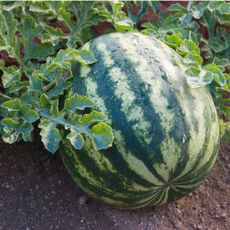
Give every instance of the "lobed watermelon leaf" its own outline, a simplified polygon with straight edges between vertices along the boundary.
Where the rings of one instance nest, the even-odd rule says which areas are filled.
[[[114,138],[112,134],[112,130],[111,127],[103,122],[101,122],[96,125],[93,126],[91,130],[92,132],[93,141],[93,145],[96,150],[106,149],[109,147],[107,146],[111,146],[112,143]]]
[[[42,138],[42,141],[45,147],[49,152],[54,153],[58,150],[59,146],[59,144],[61,140],[62,139],[58,129],[57,128],[55,123],[51,122],[50,121],[45,119],[41,119],[40,123],[38,127],[41,129],[40,134]]]
[[[72,87],[72,77],[71,62],[77,62],[83,65],[89,65],[96,62],[94,55],[88,50],[79,50],[71,48],[59,51],[55,58],[48,58],[46,63],[34,64],[30,61],[38,56],[39,59],[51,54],[48,47],[44,43],[34,46],[32,43],[33,38],[43,32],[43,26],[35,27],[35,22],[32,17],[27,16],[23,19],[18,29],[22,35],[28,37],[26,41],[21,40],[25,46],[24,55],[22,65],[28,80],[20,80],[24,77],[20,69],[16,66],[4,67],[4,63],[2,66],[3,75],[2,80],[5,93],[0,95],[3,100],[0,105],[1,111],[1,136],[5,142],[12,143],[22,140],[27,141],[31,140],[31,133],[33,130],[33,123],[40,119],[39,124],[41,139],[46,149],[52,153],[58,150],[61,139],[60,130],[65,128],[70,133],[67,135],[74,147],[78,149],[83,147],[84,143],[84,139],[83,134],[93,139],[91,128],[107,117],[104,114],[94,111],[94,103],[90,98],[70,94],[65,96],[65,92]],[[110,139],[113,135],[111,130],[106,133],[101,132],[102,140],[107,134]],[[92,111],[88,114],[84,114],[86,108]],[[107,147],[111,146],[112,142],[107,142]],[[11,13],[4,13],[11,17]],[[16,32],[13,28],[8,30]],[[101,146],[95,145],[99,150]],[[105,143],[101,148],[106,148]],[[31,26],[31,32],[27,29]],[[78,114],[81,110],[83,115]],[[96,136],[99,138],[100,134]]]

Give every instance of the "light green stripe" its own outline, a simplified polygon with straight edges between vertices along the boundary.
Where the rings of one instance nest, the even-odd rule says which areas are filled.
[[[103,98],[102,99],[99,95],[98,97],[97,88],[97,83],[90,78],[91,77],[86,77],[84,81],[85,81],[86,90],[87,92],[86,94],[96,103],[97,107],[99,110],[107,115],[108,115],[108,112],[105,105]],[[107,121],[110,123],[108,124],[112,124],[112,121],[108,118]]]
[[[174,126],[175,112],[168,109],[169,106],[167,98],[162,95],[163,81],[161,78],[161,73],[159,69],[156,69],[154,73],[152,69],[154,65],[153,63],[150,69],[149,63],[146,59],[142,58],[138,54],[138,48],[139,42],[135,39],[132,40],[128,37],[119,36],[119,44],[125,51],[126,55],[133,64],[135,70],[141,78],[142,81],[146,84],[147,88],[151,91],[150,95],[151,105],[159,116],[161,121],[161,125],[165,138],[161,144],[161,152],[164,160],[167,164],[153,164],[158,173],[167,181],[169,178],[169,173],[174,170],[180,157],[180,148],[171,136],[172,127]],[[148,52],[154,53],[154,56],[159,59],[159,62],[163,65],[169,79],[173,74],[179,74],[175,72],[175,68],[171,62],[165,60],[170,60],[159,48],[155,48],[150,41],[146,41],[149,48]],[[132,45],[132,49],[128,48]],[[167,62],[167,64],[163,63]]]
[[[207,98],[206,91],[200,88],[195,89],[189,88],[183,88],[177,95],[182,110],[185,115],[185,119],[188,126],[189,133],[190,137],[188,141],[188,153],[190,158],[185,168],[180,175],[176,178],[174,180],[184,176],[192,168],[198,157],[206,141],[205,139],[206,135],[206,129],[205,125],[206,125],[204,114],[205,114],[205,103],[209,103],[208,101],[204,102],[205,98]],[[210,124],[211,128],[211,133],[210,133],[212,137],[208,141],[212,142],[216,142],[216,136],[215,138],[216,133],[215,129],[219,127],[216,126],[216,122],[212,123],[214,124]],[[204,159],[199,162],[197,166],[196,170],[208,160],[211,156],[212,151],[208,150],[204,153]],[[192,95],[193,99],[192,101],[186,97],[186,90]],[[191,102],[195,108],[192,112],[196,116],[194,117],[191,116]],[[194,123],[194,119],[197,123],[198,130],[197,132]],[[213,143],[209,143],[209,148],[213,148]]]
[[[114,66],[114,61],[111,56],[106,47],[104,43],[98,43],[97,46],[98,51],[102,54],[103,62],[104,64],[109,70],[108,76],[110,79],[114,84],[114,94],[121,102],[121,110],[126,116],[127,121],[129,122],[134,121],[138,121],[137,124],[133,125],[132,129],[136,136],[140,142],[143,142],[143,138],[144,138],[145,144],[149,144],[152,140],[152,137],[145,131],[150,128],[151,124],[147,121],[145,120],[144,115],[142,109],[139,105],[136,104],[136,98],[134,93],[130,87],[129,84],[129,80],[127,77],[118,66]]]
[[[131,170],[135,172],[135,173],[139,175],[144,179],[142,180],[146,180],[154,184],[160,186],[164,184],[156,178],[147,168],[143,162],[135,157],[129,150],[125,148],[125,141],[120,132],[120,131],[115,130],[114,133],[115,138],[114,140],[119,152],[123,157],[123,158],[128,164]],[[149,190],[156,188],[155,185],[153,188],[149,187]]]

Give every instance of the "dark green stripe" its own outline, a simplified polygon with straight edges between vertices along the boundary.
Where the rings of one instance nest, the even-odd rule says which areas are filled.
[[[190,157],[187,150],[188,148],[188,141],[182,142],[184,135],[189,139],[190,138],[189,129],[188,125],[185,119],[185,115],[182,110],[179,102],[176,96],[177,90],[172,87],[171,83],[171,79],[169,79],[162,64],[162,60],[153,59],[152,52],[145,52],[145,57],[149,65],[158,66],[159,70],[159,75],[165,83],[165,87],[161,96],[166,98],[169,106],[168,109],[173,111],[175,115],[172,128],[168,136],[173,137],[176,144],[179,146],[181,153],[175,168],[169,172],[169,182],[179,175],[180,175],[188,161],[189,161]],[[144,43],[148,47],[144,40],[138,40],[138,47],[142,48]],[[193,106],[191,102],[190,109],[191,107],[191,116],[195,116],[193,110]],[[188,92],[187,96],[189,96],[192,102],[193,100],[192,96],[187,89],[186,93]],[[148,38],[153,44],[157,45],[155,41],[148,37]],[[187,87],[184,84],[183,87]],[[193,120],[195,119],[190,119]]]
[[[175,182],[178,183],[188,182],[192,183],[191,178],[193,181],[193,183],[200,182],[198,181],[203,179],[206,173],[207,174],[208,173],[207,166],[203,167],[202,165],[202,170],[197,170],[197,167],[200,167],[199,164],[206,156],[207,154],[211,154],[212,155],[210,158],[210,159],[216,156],[217,152],[217,150],[215,147],[214,150],[212,153],[208,153],[207,150],[210,144],[213,144],[211,139],[210,124],[214,123],[213,122],[213,118],[212,114],[214,113],[211,106],[210,105],[208,102],[208,100],[204,109],[205,125],[204,123],[205,129],[205,139],[202,148],[199,153],[197,158],[190,170],[183,176],[178,178]],[[217,143],[216,147],[219,145]],[[197,123],[199,122],[197,121],[196,121]],[[207,164],[206,162],[205,166]],[[200,173],[200,175],[197,174]]]
[[[153,199],[149,201],[149,205],[156,206],[160,205],[162,202],[165,196],[166,191],[164,191],[166,190],[162,187],[159,191],[157,195],[156,196],[152,198]]]
[[[177,188],[179,189],[175,188],[176,189],[172,188],[168,191],[168,199],[167,201],[168,203],[173,202],[177,200],[178,200],[183,197],[187,194],[194,190],[194,187],[190,188]]]
[[[115,96],[114,91],[113,81],[109,78],[108,74],[110,70],[104,65],[103,60],[102,54],[97,49],[93,43],[92,49],[98,61],[95,65],[93,71],[89,76],[97,83],[98,89],[97,94],[104,99],[104,102],[109,115],[113,122],[113,127],[118,130],[120,130],[124,138],[127,145],[131,151],[134,156],[143,162],[150,172],[161,181],[165,181],[157,172],[153,166],[153,162],[158,163],[163,163],[161,154],[160,154],[160,145],[164,138],[162,130],[160,124],[160,120],[159,116],[150,105],[151,103],[148,95],[143,88],[144,84],[141,79],[135,71],[133,67],[131,69],[132,62],[131,64],[126,58],[126,65],[120,67],[122,72],[124,72],[129,80],[129,85],[133,92],[136,98],[135,104],[141,106],[144,116],[144,120],[150,122],[151,126],[149,130],[145,130],[151,134],[149,135],[157,133],[157,137],[153,138],[153,141],[147,146],[140,142],[133,132],[132,128],[136,123],[136,121],[128,121],[126,115],[121,111],[121,107],[122,101]],[[124,61],[123,52],[119,47],[119,49],[114,57],[115,62],[118,62],[120,59],[119,65],[123,59]],[[110,41],[109,44],[113,44],[113,46],[117,47],[116,41]],[[130,63],[130,67],[129,72],[127,72],[127,65],[129,66]],[[112,52],[111,48],[112,46],[108,47],[110,52]],[[98,69],[97,73],[95,73],[95,69]],[[104,45],[108,44],[105,40]]]
[[[125,191],[125,193],[128,196],[124,198],[120,197],[115,197],[116,193],[115,191],[111,193],[107,191],[105,191],[104,187],[98,187],[89,183],[89,181],[79,173],[79,171],[75,169],[76,163],[76,158],[71,154],[76,154],[76,152],[72,147],[68,141],[66,141],[61,144],[60,149],[61,154],[63,161],[69,172],[73,178],[76,183],[81,186],[81,188],[87,192],[94,194],[94,198],[96,198],[102,201],[106,198],[108,198],[114,201],[115,202],[110,204],[115,205],[117,204],[115,203],[119,203],[119,207],[121,205],[129,207],[132,207],[139,206],[138,201],[145,199],[148,197],[150,197],[153,192],[154,191],[140,192],[130,191]],[[117,181],[111,181],[116,185],[117,185]],[[79,154],[77,154],[77,162],[79,158]],[[84,155],[84,152],[80,153]],[[107,187],[106,185],[105,188]]]
[[[210,170],[212,165],[216,158],[216,148],[215,150],[208,161],[198,169],[196,167],[187,174],[175,182],[182,185],[192,185],[197,183],[203,180]]]

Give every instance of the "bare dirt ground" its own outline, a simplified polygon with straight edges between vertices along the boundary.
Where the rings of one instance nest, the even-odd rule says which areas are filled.
[[[62,164],[59,154],[52,155],[45,151],[40,143],[39,136],[35,142],[30,144],[26,143],[20,143],[16,145],[9,145],[0,143],[0,229],[5,230],[28,230],[33,229],[40,230],[57,229],[70,230],[74,229],[85,230],[158,230],[169,230],[173,229],[186,230],[194,229],[199,230],[207,229],[214,230],[230,230],[230,144],[222,144],[219,157],[214,169],[200,188],[179,201],[179,202],[162,207],[156,208],[148,208],[131,211],[125,210],[119,210],[100,204],[85,196],[83,192],[75,185]]]

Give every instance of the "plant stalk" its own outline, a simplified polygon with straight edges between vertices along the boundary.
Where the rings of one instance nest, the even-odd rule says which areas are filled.
[[[2,97],[8,100],[12,100],[12,98],[6,95],[1,92],[0,93],[0,97]]]

